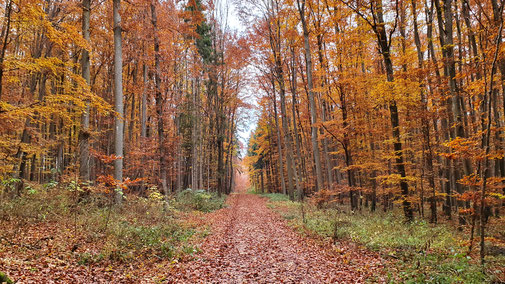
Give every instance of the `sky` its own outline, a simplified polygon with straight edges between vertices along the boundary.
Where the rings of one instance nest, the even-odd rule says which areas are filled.
[[[238,126],[237,135],[238,139],[241,141],[245,148],[241,150],[240,156],[244,157],[247,152],[248,141],[252,131],[256,128],[257,123],[257,119],[256,110],[252,109],[242,110],[241,109],[240,114],[242,117],[238,120],[241,122]],[[223,7],[222,11],[227,11],[227,22],[230,29],[240,34],[245,34],[246,28],[239,18],[236,7],[232,0],[221,0],[219,2],[222,8]],[[245,102],[257,107],[256,94],[254,94],[254,89],[249,86],[242,89],[241,92],[241,96],[249,98]]]

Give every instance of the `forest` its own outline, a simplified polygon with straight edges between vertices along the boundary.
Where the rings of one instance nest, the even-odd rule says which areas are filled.
[[[505,0],[55,0],[0,0],[0,283],[500,283],[505,282],[505,70],[504,17]]]

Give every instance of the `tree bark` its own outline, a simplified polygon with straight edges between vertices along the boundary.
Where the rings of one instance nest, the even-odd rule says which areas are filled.
[[[0,99],[1,99],[3,87],[4,64],[6,51],[7,50],[7,46],[9,42],[9,38],[11,21],[11,16],[13,0],[9,0],[9,1],[6,6],[4,19],[5,23],[3,24],[2,29],[0,36],[0,38],[3,42],[2,43],[2,47],[0,57]]]
[[[90,144],[89,146],[90,130],[89,128],[90,124],[90,109],[89,100],[86,100],[86,104],[84,112],[81,119],[81,129],[79,134],[80,142],[80,161],[79,168],[80,178],[85,182],[90,180],[90,159],[89,152]],[[91,10],[90,0],[82,0],[82,10],[83,8],[82,19],[82,31],[83,37],[88,43],[90,40],[90,8]],[[82,70],[81,71],[82,75],[90,89],[90,63],[89,52],[86,48],[82,50],[81,66]]]
[[[277,145],[279,157],[279,168],[281,187],[282,193],[284,194],[288,193],[286,191],[285,179],[284,174],[284,165],[282,147],[281,142],[281,138],[280,129],[278,121],[278,116],[276,98],[276,93],[274,80],[272,78],[272,99],[274,112],[274,116],[276,131]]]
[[[168,187],[165,151],[164,123],[163,119],[164,107],[162,94],[161,89],[161,75],[160,56],[159,39],[157,21],[157,15],[156,10],[157,0],[152,0],[151,5],[151,20],[153,29],[154,41],[155,64],[154,69],[155,97],[156,101],[158,138],[159,164],[160,182],[161,180],[162,189],[165,195],[165,198],[168,202],[168,196],[169,192]]]
[[[116,113],[115,120],[115,151],[116,159],[114,162],[114,177],[120,184],[123,180],[123,165],[124,159],[123,155],[124,139],[124,118],[123,87],[122,82],[123,78],[122,69],[122,32],[120,10],[120,0],[113,0],[113,10],[114,32],[114,87],[115,109]],[[117,187],[115,198],[117,203],[122,203],[122,189]]]
[[[435,176],[433,162],[433,152],[430,135],[430,124],[429,120],[426,116],[428,115],[428,101],[425,92],[425,85],[421,82],[425,79],[420,77],[421,85],[421,89],[420,93],[421,101],[421,113],[422,130],[425,150],[424,152],[426,164],[428,172],[428,181],[431,188],[431,196],[429,197],[431,214],[430,218],[430,222],[437,223],[436,189],[435,184]],[[417,18],[416,0],[412,0],[411,3],[413,18],[414,36],[418,60],[418,67],[423,70],[424,67],[424,59],[418,27]]]
[[[312,58],[309,36],[309,32],[306,20],[305,10],[306,0],[297,0],[297,4],[303,30],[304,44],[305,57],[306,65],[307,81],[309,102],[311,119],[311,139],[313,151],[313,156],[315,165],[316,177],[317,184],[315,186],[315,190],[318,191],[324,186],[321,166],[319,146],[318,139],[317,114],[314,92],[313,89]]]
[[[413,221],[413,212],[409,198],[409,191],[408,184],[406,180],[406,173],[404,159],[403,148],[401,138],[399,114],[397,104],[395,99],[391,99],[389,103],[390,117],[394,141],[393,143],[396,167],[397,171],[401,178],[400,183],[401,193],[403,201],[402,202],[404,214],[408,222]],[[377,18],[377,24],[373,28],[378,40],[378,45],[383,58],[388,82],[394,82],[394,71],[390,51],[390,40],[386,33],[382,7],[382,0],[378,0],[377,4],[375,17]]]

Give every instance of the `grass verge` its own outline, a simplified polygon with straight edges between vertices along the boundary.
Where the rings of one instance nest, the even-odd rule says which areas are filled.
[[[291,226],[303,233],[315,234],[324,238],[332,238],[335,242],[344,241],[351,241],[362,245],[381,254],[384,258],[389,259],[391,264],[387,269],[392,283],[490,283],[503,281],[503,268],[505,264],[505,257],[489,257],[488,264],[483,271],[475,255],[468,255],[467,239],[465,234],[448,225],[432,225],[420,219],[408,225],[402,219],[391,213],[376,212],[348,213],[335,206],[330,208],[320,209],[309,203],[305,203],[302,210],[301,203],[289,201],[288,196],[276,194],[263,194],[269,198],[267,206],[280,213],[288,222]]]

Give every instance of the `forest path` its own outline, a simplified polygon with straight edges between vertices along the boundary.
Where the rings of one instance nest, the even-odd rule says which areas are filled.
[[[243,193],[234,193],[228,199],[228,207],[217,212],[210,217],[214,233],[207,237],[201,247],[202,251],[192,262],[177,264],[170,272],[169,280],[178,283],[361,283],[380,269],[382,261],[362,250],[351,246],[347,247],[317,244],[314,240],[302,237],[287,226],[286,221],[276,213],[267,208],[265,198],[256,195]]]

